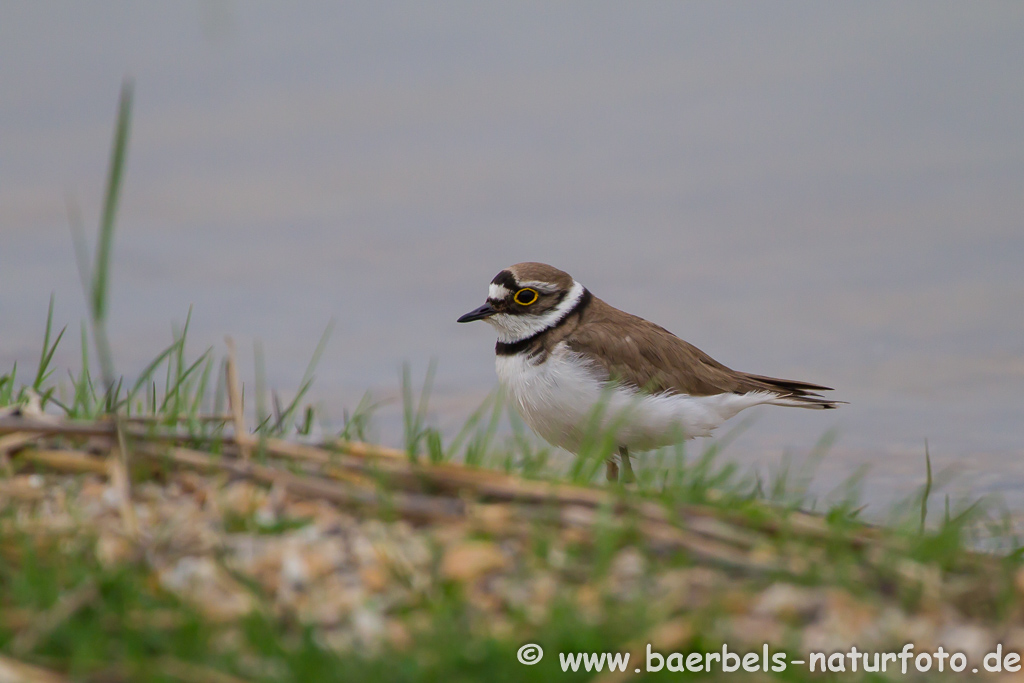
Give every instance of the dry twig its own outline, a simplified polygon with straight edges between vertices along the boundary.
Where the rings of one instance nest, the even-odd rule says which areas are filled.
[[[75,473],[92,473],[107,476],[109,472],[109,465],[105,460],[93,457],[85,453],[77,451],[50,449],[28,449],[20,452],[17,456],[19,460],[34,463],[60,472]]]
[[[139,453],[157,460],[170,461],[176,464],[208,471],[221,471],[267,484],[280,486],[290,493],[299,497],[324,499],[346,507],[365,507],[393,513],[416,521],[437,521],[463,518],[465,505],[461,500],[449,498],[402,492],[384,493],[346,485],[322,478],[298,475],[271,467],[238,460],[216,459],[204,453],[184,448],[173,448],[166,450],[140,446]]]
[[[0,468],[2,468],[6,476],[12,476],[14,472],[10,462],[9,455],[11,452],[35,440],[39,439],[41,435],[36,433],[20,433],[16,432],[2,437],[0,437]]]

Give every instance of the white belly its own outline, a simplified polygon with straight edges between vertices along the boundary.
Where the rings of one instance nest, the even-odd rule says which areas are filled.
[[[770,401],[776,397],[770,393],[726,394],[699,397],[679,394],[645,394],[605,382],[580,356],[560,343],[543,363],[535,364],[524,354],[495,357],[498,378],[526,423],[548,442],[574,452],[578,450],[585,435],[596,431],[614,430],[616,444],[634,450],[650,450],[698,436],[708,436],[715,427],[745,408]]]

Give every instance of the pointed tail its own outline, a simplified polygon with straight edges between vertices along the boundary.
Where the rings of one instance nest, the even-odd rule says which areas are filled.
[[[788,395],[781,395],[767,402],[769,405],[773,405],[789,407],[796,407],[812,409],[833,409],[848,402],[831,400],[819,396],[790,394]]]
[[[823,397],[817,392],[822,391],[832,391],[830,387],[805,382],[781,379],[758,375],[747,374],[748,378],[764,386],[770,391],[778,395],[766,403],[773,405],[814,409],[834,409],[847,402],[828,399]]]

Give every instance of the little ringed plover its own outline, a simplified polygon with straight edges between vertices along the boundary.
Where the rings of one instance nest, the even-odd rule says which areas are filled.
[[[832,410],[839,402],[825,398],[816,392],[831,390],[820,385],[734,371],[658,325],[617,309],[598,298],[568,274],[544,263],[524,262],[505,268],[491,282],[486,303],[457,319],[460,323],[484,319],[497,330],[496,373],[526,423],[551,444],[577,453],[597,410],[603,418],[603,427],[613,425],[626,481],[633,478],[627,451],[655,449],[690,438],[709,435],[720,424],[748,407],[762,404]],[[618,466],[609,460],[607,478],[618,479]]]

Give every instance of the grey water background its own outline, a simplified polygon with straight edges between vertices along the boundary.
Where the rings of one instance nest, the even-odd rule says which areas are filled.
[[[248,2],[0,3],[0,368],[36,363],[50,293],[56,294],[56,321],[71,331],[56,360],[62,368],[78,368],[78,329],[85,312],[69,231],[66,197],[72,197],[90,227],[98,220],[120,81],[127,74],[136,82],[136,106],[114,256],[110,329],[119,371],[134,374],[164,346],[193,305],[190,350],[195,354],[233,334],[251,382],[253,341],[263,342],[270,387],[294,390],[327,321],[338,321],[311,394],[335,424],[366,392],[394,398],[404,360],[421,379],[431,358],[438,362],[431,419],[450,434],[494,386],[492,330],[455,324],[456,317],[481,303],[490,277],[509,263],[535,259],[562,267],[611,304],[657,322],[737,369],[829,384],[849,405],[830,413],[764,408],[726,453],[747,468],[777,468],[784,453],[806,454],[827,429],[839,435],[815,481],[823,493],[866,464],[865,495],[876,502],[906,495],[923,483],[925,437],[937,467],[956,470],[953,495],[1001,494],[1018,511],[1024,502],[1024,6],[1015,2],[943,3],[253,3]],[[395,402],[381,412],[380,438],[393,444],[401,438]]]

